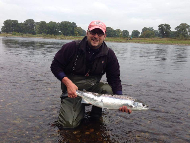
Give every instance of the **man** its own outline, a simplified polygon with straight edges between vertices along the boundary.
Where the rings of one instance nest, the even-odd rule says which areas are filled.
[[[85,111],[85,106],[81,102],[82,98],[76,95],[76,90],[83,90],[105,94],[122,94],[122,89],[120,77],[120,73],[119,64],[114,52],[108,47],[104,41],[106,37],[106,26],[103,22],[99,21],[93,21],[89,24],[87,32],[85,37],[80,41],[75,41],[65,44],[56,54],[52,63],[51,68],[52,72],[61,82],[61,86],[63,94],[61,96],[61,106],[58,121],[59,124],[66,128],[73,128],[78,126],[84,117]],[[92,110],[90,114],[92,118],[98,119],[102,116],[102,109],[96,106],[92,106]],[[119,109],[123,112],[131,113],[131,110],[124,106]],[[100,82],[101,78],[106,73],[107,80],[108,84]]]

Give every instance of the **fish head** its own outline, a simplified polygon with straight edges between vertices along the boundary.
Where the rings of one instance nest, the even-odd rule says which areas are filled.
[[[148,110],[148,108],[149,110],[148,105],[145,104],[140,102],[134,102],[133,106],[134,104],[133,109],[136,110]]]

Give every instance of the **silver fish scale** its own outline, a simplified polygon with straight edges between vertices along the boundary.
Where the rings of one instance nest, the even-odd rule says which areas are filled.
[[[148,106],[142,103],[137,101],[133,98],[128,96],[121,95],[117,95],[101,94],[90,92],[85,92],[77,90],[77,92],[76,90],[78,96],[82,97],[84,101],[91,104],[102,108],[113,109],[118,109],[123,106],[127,106],[129,108],[133,110],[147,110],[148,108]]]
[[[94,94],[96,96],[100,97],[101,96],[110,97],[122,99],[130,100],[135,101],[135,99],[131,97],[122,95],[116,95],[102,94],[89,92],[85,92],[85,93]]]

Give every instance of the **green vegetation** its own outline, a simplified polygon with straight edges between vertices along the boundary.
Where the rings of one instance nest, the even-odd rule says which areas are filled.
[[[25,34],[14,32],[11,34],[2,33],[1,32],[0,37],[16,37],[31,38],[37,38],[52,39],[56,39],[71,40],[79,40],[83,38],[85,36],[71,36],[57,35],[43,34],[35,34],[37,35],[29,34]]]
[[[190,45],[190,39],[182,39],[166,38],[135,38],[129,39],[131,38],[114,37],[106,37],[106,40],[104,41],[115,42],[132,43],[139,43],[156,44],[162,44],[179,45]],[[14,32],[15,33],[9,34],[4,33],[0,34],[1,37],[31,37],[50,39],[55,39],[72,40],[80,40],[85,36],[71,36],[55,35],[51,35],[39,34],[35,35],[29,34],[22,34]]]
[[[86,30],[84,30],[80,27],[77,26],[76,23],[67,21],[58,22],[58,23],[51,21],[47,23],[44,21],[36,22],[32,19],[28,19],[22,23],[18,23],[18,20],[11,20],[9,19],[4,21],[4,25],[1,29],[0,36],[9,36],[30,37],[52,38],[55,39],[68,39],[73,40],[82,39],[82,37],[86,35]],[[186,24],[187,23],[182,23],[174,29],[177,31],[171,31],[171,28],[169,24],[161,24],[158,26],[158,30],[154,30],[153,27],[145,27],[143,28],[141,33],[137,30],[133,30],[130,36],[128,30],[123,30],[123,31],[119,29],[114,30],[113,28],[109,27],[107,27],[106,32],[107,36],[106,41],[121,42],[145,43],[166,44],[177,44],[190,45],[190,25]]]
[[[36,22],[32,19],[28,19],[26,20],[22,23],[18,23],[18,20],[11,20],[9,19],[4,21],[4,26],[2,26],[1,31],[3,33],[14,33],[14,32],[22,34],[29,34],[36,35],[40,34],[45,35],[52,35],[57,36],[61,35],[68,36],[83,36],[86,34],[86,30],[84,30],[80,27],[77,26],[76,23],[67,21],[58,22],[58,23],[51,21],[48,24],[44,21]],[[169,24],[161,24],[158,26],[158,30],[154,30],[153,27],[148,27],[150,28],[145,27],[143,28],[141,33],[137,30],[133,30],[130,36],[128,30],[123,30],[123,31],[119,29],[114,30],[113,28],[109,27],[106,28],[107,37],[111,37],[130,38],[128,37],[137,38],[156,38],[160,37],[165,38],[170,38],[189,39],[190,37],[190,25],[189,25],[185,23],[182,23],[174,29],[177,31],[171,31],[171,28]]]
[[[34,35],[39,34],[52,35],[56,35],[73,36],[84,36],[86,32],[86,31],[81,28],[82,27],[77,27],[76,23],[67,21],[63,21],[60,23],[58,23],[51,21],[48,23],[47,23],[44,21],[36,22],[32,19],[28,19],[22,23],[18,23],[18,20],[11,20],[9,19],[4,21],[4,26],[2,26],[1,31],[3,33],[13,33],[13,32],[25,34],[30,34]]]
[[[171,28],[169,24],[160,24],[158,27],[158,29],[160,33],[163,38],[167,38],[170,37]]]
[[[165,38],[132,38],[130,41],[129,38],[112,38],[108,37],[107,36],[106,41],[117,42],[133,43],[140,43],[155,44],[163,44],[178,45],[190,45],[190,39],[186,40],[185,39],[181,39]]]

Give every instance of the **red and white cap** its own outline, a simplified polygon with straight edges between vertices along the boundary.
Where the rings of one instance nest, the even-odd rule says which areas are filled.
[[[105,35],[106,29],[106,25],[102,22],[99,20],[94,20],[96,21],[92,21],[89,25],[88,28],[90,31],[96,28],[98,28],[102,30]]]

